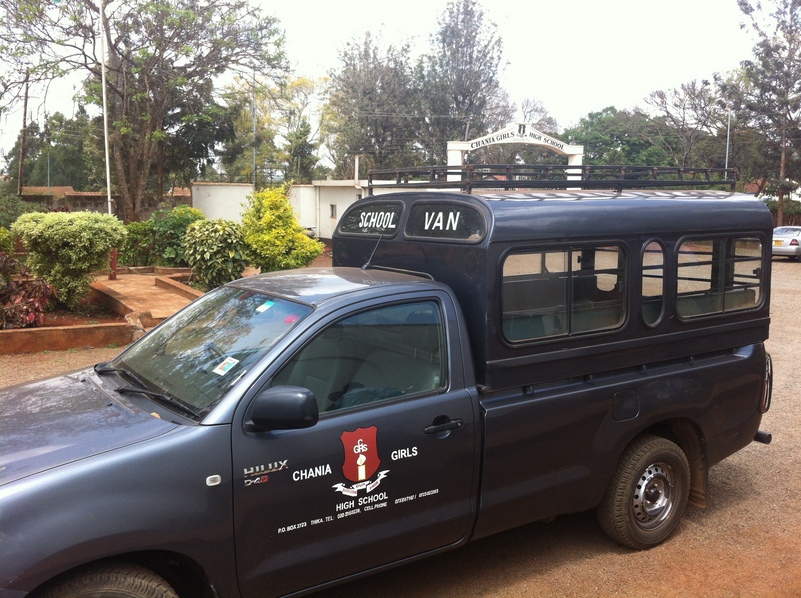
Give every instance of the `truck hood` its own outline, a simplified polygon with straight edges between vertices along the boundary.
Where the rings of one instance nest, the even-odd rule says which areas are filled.
[[[91,369],[80,372],[11,387],[0,390],[0,485],[81,459],[143,441],[165,433],[178,425],[162,420],[125,403],[103,392],[91,379]]]

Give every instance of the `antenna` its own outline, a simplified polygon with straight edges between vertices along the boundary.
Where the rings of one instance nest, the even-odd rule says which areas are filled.
[[[383,238],[383,234],[380,234],[377,242],[368,260],[361,268],[361,270],[366,270],[372,268],[372,260]]]

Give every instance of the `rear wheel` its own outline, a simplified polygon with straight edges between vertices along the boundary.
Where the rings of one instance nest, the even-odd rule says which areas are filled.
[[[610,537],[621,544],[636,549],[647,549],[660,543],[668,537],[679,522],[687,503],[690,484],[690,471],[687,459],[680,447],[665,438],[649,435],[645,435],[633,441],[623,454],[604,498],[597,511],[600,524]]]
[[[151,570],[136,564],[121,562],[106,562],[88,566],[61,581],[44,593],[43,598],[178,598],[177,594],[163,578]]]

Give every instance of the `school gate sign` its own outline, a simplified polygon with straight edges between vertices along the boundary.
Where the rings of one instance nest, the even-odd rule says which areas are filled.
[[[581,166],[584,153],[584,145],[571,145],[549,136],[539,131],[530,124],[526,123],[509,123],[503,128],[497,131],[469,141],[450,141],[447,145],[448,166],[463,167],[464,154],[488,145],[504,143],[520,143],[545,146],[557,153],[568,156],[568,165]]]

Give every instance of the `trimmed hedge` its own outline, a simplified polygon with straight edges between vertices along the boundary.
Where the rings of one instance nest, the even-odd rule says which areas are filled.
[[[122,245],[127,232],[123,224],[114,216],[91,212],[54,212],[22,214],[12,226],[11,232],[21,237],[29,252],[27,266],[34,274],[43,278],[55,288],[57,299],[72,310],[90,293],[91,278],[90,273],[108,268],[111,249]]]

